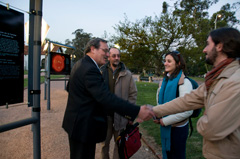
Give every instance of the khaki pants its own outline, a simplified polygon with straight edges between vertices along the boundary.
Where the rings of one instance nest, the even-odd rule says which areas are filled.
[[[115,141],[116,141],[116,139],[120,133],[120,131],[115,131],[113,125],[113,119],[112,117],[108,117],[108,127],[106,139],[105,141],[100,143],[101,151],[101,158],[104,159],[109,159],[109,152],[110,142],[112,138],[113,135],[114,137],[114,146],[113,155],[113,159],[119,159],[118,149],[117,145]]]

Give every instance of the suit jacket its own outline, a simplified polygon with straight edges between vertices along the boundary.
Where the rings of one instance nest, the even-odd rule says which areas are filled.
[[[70,138],[82,142],[101,142],[105,140],[107,132],[107,111],[112,111],[116,112],[125,117],[133,121],[139,113],[140,107],[130,103],[110,93],[99,70],[93,61],[89,56],[85,56],[75,64],[71,72],[69,83],[69,92],[67,105],[63,121],[63,128],[68,134]]]

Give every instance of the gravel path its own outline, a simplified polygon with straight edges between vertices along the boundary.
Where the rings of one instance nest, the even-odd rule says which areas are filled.
[[[67,136],[66,132],[61,127],[63,117],[66,106],[67,100],[67,93],[64,89],[64,81],[51,81],[51,110],[47,110],[47,100],[44,100],[44,84],[41,85],[41,150],[41,159],[69,159],[69,148]],[[31,129],[31,124],[23,127],[11,130],[6,132],[0,133],[0,159],[33,159],[33,135]],[[21,106],[17,105],[11,105],[7,110],[4,105],[0,107],[0,124],[6,124],[6,123],[20,120],[31,117],[31,109],[26,104]],[[150,150],[148,146],[142,142],[142,146],[140,149],[131,159],[156,159],[157,157]],[[151,137],[145,135],[144,131],[142,131],[144,139],[156,150],[158,149],[158,154],[161,148],[157,145],[156,145]],[[96,154],[95,158],[99,159],[100,157],[99,147],[97,146],[96,150]],[[25,104],[27,101],[27,88],[24,92],[24,98]],[[112,156],[112,147],[110,151],[110,156]],[[113,145],[113,141],[111,144]]]

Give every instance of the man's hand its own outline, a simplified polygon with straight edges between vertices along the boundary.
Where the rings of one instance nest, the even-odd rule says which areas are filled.
[[[153,109],[151,109],[145,105],[141,106],[138,116],[137,122],[138,121],[140,123],[144,121],[149,120],[155,116],[154,112],[151,110]]]
[[[161,124],[161,126],[165,126],[164,122],[163,124],[163,119],[161,118],[156,118],[152,121],[157,124]]]

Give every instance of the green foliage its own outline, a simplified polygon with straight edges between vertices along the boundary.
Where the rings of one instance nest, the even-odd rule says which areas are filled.
[[[230,10],[230,4],[227,4],[222,7],[221,10],[213,14],[209,20],[207,11],[209,7],[213,4],[218,2],[218,0],[214,1],[210,0],[198,0],[194,1],[190,0],[185,0],[183,1],[179,1],[180,5],[175,4],[175,10],[173,13],[180,18],[183,26],[184,32],[187,35],[191,35],[196,45],[195,47],[194,45],[189,48],[182,48],[180,52],[184,54],[184,57],[186,61],[188,70],[184,72],[190,75],[194,76],[198,75],[202,75],[208,71],[207,67],[204,60],[206,56],[202,52],[205,46],[205,42],[207,38],[209,32],[214,28],[214,24],[215,20],[217,24],[217,28],[222,27],[227,27],[235,25],[238,21],[234,15],[236,13]],[[222,15],[221,19],[216,19],[218,13]]]
[[[239,24],[240,21],[234,16],[235,12],[230,10],[233,9],[237,6],[237,5],[240,6],[240,2],[234,4],[236,5],[236,6],[232,6],[228,3],[221,7],[221,10],[213,14],[211,18],[211,26],[214,26],[216,20],[216,26],[217,28],[226,27],[232,27],[236,24]],[[217,17],[217,15],[221,15],[221,17]]]
[[[190,75],[194,76],[206,74],[207,68],[205,64],[205,56],[202,52],[205,46],[206,40],[209,33],[213,28],[217,13],[222,15],[221,19],[217,19],[217,28],[229,26],[232,27],[239,23],[235,16],[235,12],[240,3],[236,3],[231,6],[227,4],[222,7],[221,10],[216,12],[209,19],[208,11],[209,7],[218,2],[218,0],[182,0],[176,2],[174,5],[174,10],[171,12],[168,11],[168,4],[163,1],[163,12],[159,16],[151,17],[145,17],[134,22],[129,21],[126,15],[124,22],[120,21],[114,28],[117,34],[117,35],[112,36],[111,41],[114,43],[118,43],[122,52],[122,56],[121,60],[125,63],[130,70],[136,70],[136,72],[140,72],[144,70],[154,72],[158,74],[161,74],[163,67],[162,60],[163,62],[163,55],[169,51],[177,50],[181,52],[186,61],[188,69],[186,72]]]
[[[140,20],[138,20],[134,23],[129,21],[127,17],[125,17],[125,21],[120,23],[114,27],[117,32],[119,36],[113,36],[113,41],[121,46],[120,48],[122,52],[122,56],[121,60],[127,65],[127,67],[131,69],[138,68],[138,70],[144,70],[159,73],[160,75],[163,66],[162,63],[163,55],[174,47],[179,46],[184,46],[192,42],[180,41],[181,38],[185,37],[182,31],[181,26],[180,20],[170,14],[166,13],[161,16],[155,16],[154,19],[151,17],[146,17]]]
[[[162,13],[167,13],[168,8],[168,4],[165,2],[164,1],[162,6],[163,10]]]
[[[91,33],[87,33],[82,30],[84,29],[78,29],[71,34],[74,34],[75,36],[75,38],[71,41],[68,39],[65,41],[66,45],[70,45],[75,47],[77,49],[73,51],[73,54],[71,49],[67,49],[66,53],[68,54],[72,54],[76,56],[77,57],[73,60],[76,61],[84,56],[84,50],[87,43],[92,37],[92,34]]]

